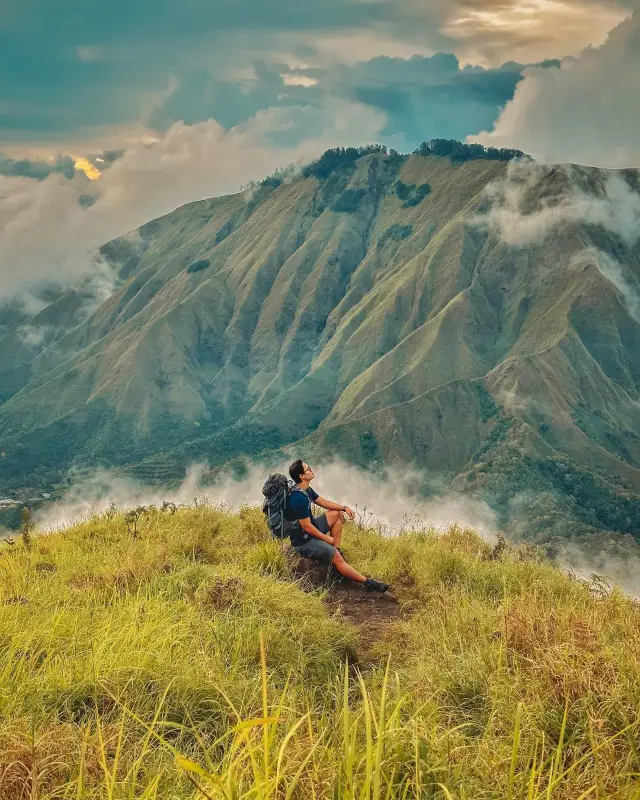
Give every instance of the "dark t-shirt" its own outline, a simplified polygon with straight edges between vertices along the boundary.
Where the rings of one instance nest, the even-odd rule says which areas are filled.
[[[285,518],[289,523],[291,545],[299,546],[308,541],[311,537],[301,528],[299,524],[291,524],[303,519],[310,518],[312,524],[315,525],[315,521],[311,509],[311,503],[315,501],[319,495],[309,486],[306,491],[299,489],[295,489],[290,492],[284,514]]]

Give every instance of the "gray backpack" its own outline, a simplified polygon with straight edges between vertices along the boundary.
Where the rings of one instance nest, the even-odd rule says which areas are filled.
[[[271,474],[263,485],[262,492],[264,498],[263,507],[263,511],[266,517],[267,523],[274,537],[282,539],[287,538],[286,527],[287,529],[286,520],[284,515],[290,491],[295,487],[294,483],[281,474]]]

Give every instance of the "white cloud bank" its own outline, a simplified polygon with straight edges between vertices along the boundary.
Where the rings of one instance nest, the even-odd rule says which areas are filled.
[[[403,473],[399,478],[377,479],[345,464],[333,463],[317,467],[318,478],[313,487],[324,496],[350,505],[356,512],[359,519],[370,524],[377,524],[388,533],[428,526],[443,530],[455,523],[474,528],[489,539],[497,530],[495,515],[487,504],[479,500],[450,493],[432,500],[423,500],[408,489],[414,480],[419,483],[420,475]],[[268,467],[251,466],[243,480],[228,479],[209,486],[202,484],[203,466],[193,466],[178,489],[170,490],[138,484],[111,471],[99,471],[73,485],[62,500],[41,509],[36,517],[39,527],[46,530],[60,528],[106,510],[112,502],[120,509],[152,504],[159,506],[165,501],[188,505],[197,497],[235,509],[242,504],[257,505],[262,503],[261,488],[269,472],[287,473],[288,465],[281,464]]]
[[[508,103],[491,132],[485,132],[469,140],[497,147],[516,147],[545,162],[567,162],[606,167],[640,166],[640,38],[640,11],[636,11],[632,17],[624,21],[612,31],[603,46],[587,48],[580,56],[563,60],[559,68],[530,68],[519,85],[512,101]]]
[[[15,296],[45,281],[70,284],[96,270],[92,254],[100,245],[188,202],[236,191],[243,183],[260,178],[286,164],[309,161],[331,146],[363,143],[374,139],[386,120],[383,115],[364,105],[333,99],[318,108],[296,107],[261,112],[243,126],[227,131],[214,120],[189,126],[179,122],[153,143],[144,143],[131,147],[97,181],[91,182],[79,172],[71,181],[55,173],[42,181],[20,177],[0,177],[0,296]],[[317,133],[294,146],[277,148],[268,137],[269,133],[294,127],[299,114],[304,114],[305,126]],[[81,203],[82,195],[93,197],[93,204]]]
[[[602,227],[620,237],[631,248],[640,240],[640,194],[617,172],[589,172],[567,165],[551,167],[527,161],[510,162],[505,177],[487,186],[487,198],[491,204],[489,210],[476,218],[476,222],[489,226],[507,244],[524,247],[542,243],[548,235],[569,223],[580,223]]]

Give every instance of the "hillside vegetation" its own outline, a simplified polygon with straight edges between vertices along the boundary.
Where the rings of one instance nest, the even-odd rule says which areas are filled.
[[[191,508],[148,509],[137,516],[111,510],[59,533],[23,536],[0,550],[0,800],[154,798],[385,798],[526,799],[637,798],[640,794],[640,754],[638,743],[640,608],[628,598],[572,578],[538,560],[535,550],[486,543],[472,531],[454,527],[441,536],[428,529],[390,539],[352,524],[346,530],[346,554],[355,565],[392,583],[400,606],[376,597],[365,620],[352,615],[358,596],[342,587],[313,587],[279,543],[270,538],[259,509],[243,508],[237,515],[199,502]]]

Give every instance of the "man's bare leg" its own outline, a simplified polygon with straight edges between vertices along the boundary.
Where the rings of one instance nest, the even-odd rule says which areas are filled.
[[[358,583],[365,583],[366,577],[361,574],[348,564],[340,553],[336,552],[333,559],[333,565],[338,572],[344,577]]]
[[[330,534],[334,540],[334,546],[338,548],[341,546],[343,520],[342,513],[335,510],[326,511],[326,516],[330,529]]]

